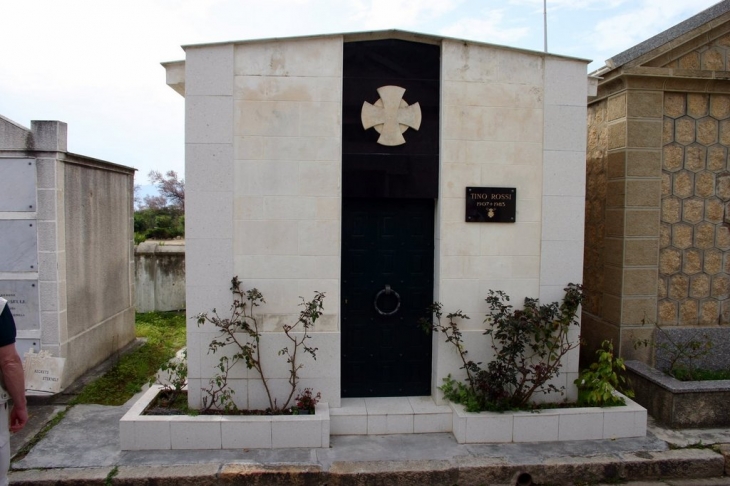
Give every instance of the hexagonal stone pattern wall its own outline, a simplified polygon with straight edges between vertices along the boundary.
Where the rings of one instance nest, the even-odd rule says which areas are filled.
[[[730,324],[730,278],[727,273],[730,268],[730,175],[727,164],[730,141],[730,96],[720,94],[664,93],[663,170],[659,280],[659,324],[699,325]],[[716,49],[725,50],[724,45],[697,54],[696,63],[711,58]]]
[[[686,54],[677,59],[673,60],[662,67],[668,67],[687,70],[700,70],[723,71],[728,69],[727,63],[730,58],[730,34],[726,34],[707,45]]]

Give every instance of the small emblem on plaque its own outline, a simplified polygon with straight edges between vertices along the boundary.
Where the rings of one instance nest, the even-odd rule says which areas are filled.
[[[488,214],[487,214],[489,218],[493,218],[494,216],[494,210],[490,208],[488,211]]]
[[[380,135],[377,141],[380,145],[395,146],[407,143],[402,134],[410,127],[418,131],[421,123],[421,110],[418,101],[410,106],[403,100],[404,88],[396,86],[384,86],[377,89],[380,98],[373,104],[364,101],[361,112],[361,119],[364,129],[374,128]]]

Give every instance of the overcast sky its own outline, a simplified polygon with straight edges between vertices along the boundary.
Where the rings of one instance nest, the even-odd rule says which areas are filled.
[[[182,45],[235,40],[388,29],[394,28],[543,51],[543,0],[63,0],[0,0],[0,114],[29,128],[31,120],[60,120],[68,123],[69,151],[137,168],[137,184],[148,184],[147,175],[151,169],[184,171],[183,98],[165,84],[165,73],[159,62],[184,59]],[[676,24],[714,4],[717,0],[547,0],[548,50],[554,53],[593,60],[589,72],[601,67],[606,59]]]

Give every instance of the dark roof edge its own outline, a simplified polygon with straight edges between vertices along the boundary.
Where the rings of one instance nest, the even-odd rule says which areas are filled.
[[[724,0],[716,4],[654,36],[614,56],[606,61],[606,66],[612,69],[618,68],[648,52],[661,46],[722,15],[730,10],[730,0]]]

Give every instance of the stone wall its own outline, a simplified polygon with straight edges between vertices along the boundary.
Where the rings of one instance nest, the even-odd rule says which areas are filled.
[[[75,163],[65,165],[63,174],[64,191],[58,195],[64,199],[59,209],[65,221],[65,301],[67,325],[60,341],[61,355],[66,357],[66,375],[70,377],[80,376],[90,366],[101,362],[134,339],[133,250],[132,241],[133,201],[133,177],[128,173]]]
[[[727,274],[730,263],[730,237],[726,207],[730,201],[730,173],[727,166],[728,148],[730,144],[730,96],[721,94],[667,92],[664,96],[663,166],[662,175],[662,215],[659,292],[659,323],[666,325],[704,325],[727,324],[730,320],[730,279]],[[710,54],[719,52],[719,48],[714,48],[692,58],[705,60]]]
[[[586,258],[584,276],[587,298],[583,310],[584,333],[588,346],[583,356],[588,361],[603,339],[612,339],[624,357],[652,363],[652,348],[634,348],[636,340],[653,339],[654,324],[683,328],[725,325],[730,321],[730,233],[727,212],[730,201],[730,174],[727,155],[730,144],[730,88],[726,82],[730,41],[726,24],[720,22],[646,54],[616,69],[603,72],[597,97],[589,102],[589,130]]]
[[[588,127],[586,173],[585,247],[583,281],[585,288],[585,299],[583,305],[583,310],[593,315],[600,316],[602,312],[602,292],[604,276],[605,259],[611,257],[605,253],[605,217],[608,171],[607,131],[607,101],[603,100],[590,106],[588,110]]]
[[[443,139],[437,233],[437,284],[435,296],[447,311],[459,309],[472,318],[461,322],[471,359],[483,362],[491,360],[489,341],[483,334],[488,306],[485,300],[489,290],[503,290],[520,307],[526,297],[538,298],[543,302],[561,301],[566,284],[580,282],[582,276],[583,226],[574,222],[582,220],[585,203],[585,139],[582,133],[566,129],[582,123],[586,112],[584,98],[587,87],[582,63],[461,42],[445,41],[442,48]],[[517,186],[517,222],[513,224],[464,224],[465,186]],[[444,340],[437,336],[433,386],[437,388],[448,374],[460,376],[458,357]],[[554,385],[571,388],[577,372],[568,365]],[[577,364],[578,349],[566,361]],[[478,67],[481,60],[489,60],[490,69]],[[570,337],[577,340],[578,328]]]
[[[712,42],[699,48],[685,54],[677,59],[673,59],[669,62],[663,64],[663,67],[689,70],[727,71],[730,60],[730,33],[716,39]]]
[[[656,292],[657,286],[661,177],[661,135],[662,131],[661,93],[651,89],[627,89],[623,83],[616,83],[612,88],[614,92],[589,105],[589,114],[586,227],[587,231],[584,276],[587,298],[583,311],[584,323],[583,336],[588,345],[581,358],[587,362],[593,359],[593,353],[604,339],[612,340],[622,354],[637,358],[634,342],[651,336],[652,326],[643,323],[656,321],[657,303]]]
[[[135,247],[135,307],[137,312],[169,311],[185,309],[185,247],[184,242],[173,241],[164,243],[147,241]]]
[[[321,392],[331,406],[339,406],[340,394],[339,283],[340,265],[342,37],[334,37],[189,47],[186,51],[185,76],[186,119],[186,230],[187,316],[216,309],[225,314],[231,305],[230,279],[238,275],[245,289],[258,288],[267,300],[256,312],[262,316],[264,364],[274,395],[281,396],[288,386],[289,371],[283,358],[275,353],[288,343],[281,328],[298,320],[300,296],[311,298],[315,290],[325,292],[324,312],[312,335],[312,346],[319,348],[316,363],[309,359],[301,372],[301,388],[312,387]],[[189,400],[192,406],[201,406],[201,386],[206,385],[219,356],[206,353],[209,343],[217,334],[211,326],[198,326],[188,319]],[[245,371],[231,379],[236,404],[242,408],[264,408],[268,405],[257,375]]]

